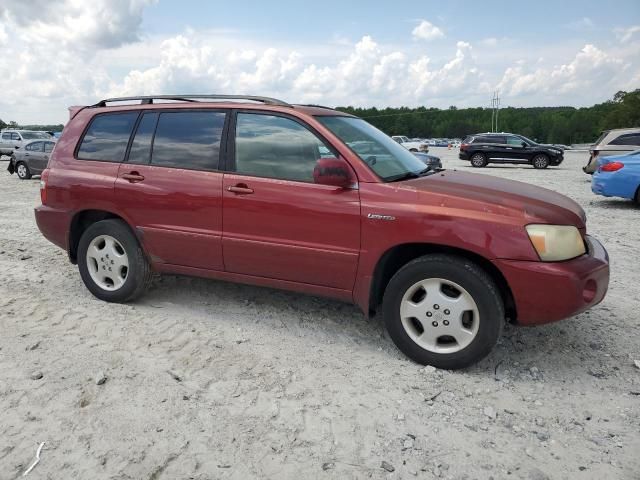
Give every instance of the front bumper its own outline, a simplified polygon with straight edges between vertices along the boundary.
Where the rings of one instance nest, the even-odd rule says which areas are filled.
[[[590,308],[602,301],[607,291],[609,282],[609,257],[602,244],[588,235],[586,241],[588,250],[586,254],[574,259],[562,262],[540,262],[509,260],[494,260],[495,265],[500,269],[512,291],[517,313],[517,323],[521,325],[532,325],[550,323],[573,316]]]

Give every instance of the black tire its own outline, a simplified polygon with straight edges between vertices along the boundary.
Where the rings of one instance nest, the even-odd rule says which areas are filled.
[[[22,180],[27,180],[32,178],[32,175],[26,163],[22,162],[18,162],[15,166],[15,170],[18,177]]]
[[[538,154],[534,156],[532,160],[532,164],[535,169],[547,169],[550,163],[549,158],[547,155],[543,154]]]
[[[418,152],[418,149],[414,148],[412,148],[411,147],[410,152]]]
[[[84,283],[91,293],[98,298],[107,302],[124,303],[135,299],[142,295],[150,285],[153,277],[153,273],[139,243],[126,223],[116,219],[109,219],[97,222],[89,226],[83,233],[79,242],[77,256],[79,272]],[[119,289],[111,291],[104,289],[93,280],[89,272],[87,262],[87,251],[91,241],[101,235],[108,235],[116,239],[123,247],[129,260],[128,272],[124,283]]]
[[[445,369],[459,369],[472,365],[486,356],[494,347],[502,331],[505,320],[504,306],[496,284],[486,272],[474,263],[462,257],[443,254],[434,254],[420,257],[406,264],[393,276],[385,290],[383,301],[383,312],[386,329],[397,347],[409,358],[420,364],[426,364]],[[438,353],[427,350],[411,339],[402,323],[400,312],[400,308],[404,294],[416,283],[430,278],[437,278],[454,282],[465,289],[475,301],[479,315],[479,324],[477,333],[469,345],[454,353]]]
[[[640,185],[636,191],[635,195],[634,200],[636,204],[636,205],[640,206]]]
[[[477,168],[481,168],[486,166],[488,162],[486,156],[482,153],[477,152],[473,154],[470,158],[470,162],[473,167]]]

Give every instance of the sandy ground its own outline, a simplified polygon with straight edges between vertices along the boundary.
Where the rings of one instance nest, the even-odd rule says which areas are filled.
[[[0,479],[18,478],[30,466],[40,442],[45,442],[40,462],[26,478],[81,479],[415,478],[640,479],[640,370],[633,362],[640,359],[640,291],[638,249],[640,242],[640,210],[629,202],[592,196],[588,177],[579,170],[585,159],[585,152],[568,154],[563,166],[542,171],[514,166],[486,168],[482,173],[527,181],[565,193],[583,205],[589,217],[588,230],[606,244],[612,259],[612,282],[607,299],[593,310],[560,323],[528,329],[508,327],[495,351],[479,365],[462,372],[430,371],[404,359],[384,333],[380,319],[366,320],[355,307],[319,298],[221,282],[164,276],[141,301],[130,305],[109,305],[92,298],[63,252],[46,241],[37,230],[31,209],[39,202],[37,180],[21,181],[5,172],[6,160],[0,161]],[[434,148],[448,168],[471,169],[452,152]]]

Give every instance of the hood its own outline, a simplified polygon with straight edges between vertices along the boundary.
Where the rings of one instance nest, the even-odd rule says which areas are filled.
[[[447,170],[433,175],[403,182],[402,188],[414,190],[422,196],[426,202],[452,208],[475,209],[480,212],[523,218],[523,224],[538,223],[565,225],[573,225],[581,229],[585,229],[586,217],[584,210],[573,200],[563,195],[550,190],[522,182],[500,178],[489,175]]]

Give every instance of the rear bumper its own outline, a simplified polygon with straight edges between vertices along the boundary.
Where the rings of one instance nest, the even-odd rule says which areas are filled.
[[[63,249],[68,251],[68,233],[70,221],[70,216],[67,210],[61,210],[41,205],[34,209],[37,226],[41,232],[49,241]]]
[[[468,153],[464,151],[460,151],[459,154],[459,159],[463,160],[467,160],[469,159],[469,155]]]
[[[532,325],[550,323],[573,316],[590,308],[602,301],[607,291],[609,282],[609,259],[606,250],[596,239],[587,236],[588,253],[575,259],[563,262],[540,262],[505,260],[495,260],[494,262],[504,275],[513,294],[517,312],[517,322],[521,325]]]
[[[618,172],[600,172],[596,171],[592,178],[591,189],[594,194],[609,197],[617,197],[629,199],[634,199],[636,191],[640,186],[637,180],[634,181],[631,177],[625,177],[624,173]]]

